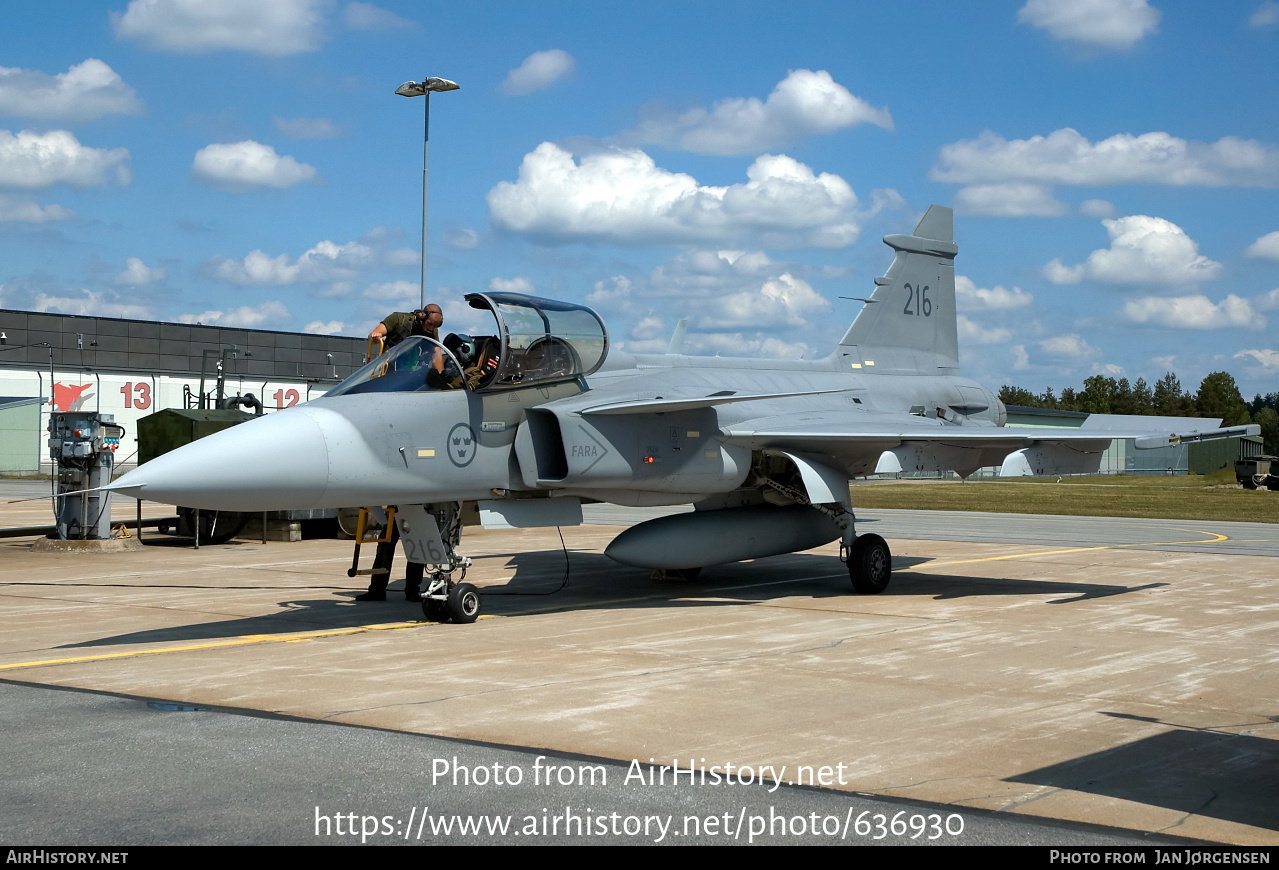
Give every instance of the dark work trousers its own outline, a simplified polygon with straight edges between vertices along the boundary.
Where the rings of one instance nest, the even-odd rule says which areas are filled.
[[[393,524],[388,542],[377,544],[373,569],[385,569],[385,573],[373,573],[370,577],[369,591],[384,592],[391,580],[396,546],[399,540],[398,525]],[[420,588],[424,572],[424,564],[409,561],[407,565],[405,585],[406,592]]]

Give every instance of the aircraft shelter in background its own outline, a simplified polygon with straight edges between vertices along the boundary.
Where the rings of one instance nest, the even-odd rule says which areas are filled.
[[[0,309],[0,330],[6,337],[0,348],[0,473],[31,474],[52,469],[45,440],[50,410],[111,413],[128,431],[117,458],[119,467],[135,466],[137,420],[158,410],[183,407],[186,396],[199,391],[202,363],[206,374],[205,392],[212,390],[218,362],[224,365],[227,395],[253,393],[268,414],[319,397],[359,368],[367,351],[367,342],[361,338]],[[1261,451],[1260,438],[1233,438],[1212,442],[1183,444],[1137,451],[1129,439],[1116,439],[1102,457],[1100,474],[1177,474],[1209,472]],[[1008,426],[1078,428],[1088,416],[1084,413],[1008,406]],[[978,469],[976,478],[998,477],[998,467]]]
[[[368,342],[360,338],[0,309],[0,441],[0,473],[50,472],[46,428],[51,410],[109,413],[128,430],[117,456],[119,466],[136,465],[137,420],[162,409],[183,407],[187,394],[198,394],[203,364],[206,393],[213,390],[219,364],[224,368],[226,394],[254,394],[266,413],[297,405],[323,394],[362,365]]]
[[[1260,455],[1263,451],[1263,439],[1259,436],[1239,436],[1211,441],[1187,442],[1159,448],[1136,450],[1133,439],[1115,439],[1103,454],[1098,475],[1132,475],[1207,474],[1224,467],[1232,467],[1235,460]],[[1088,417],[1088,413],[1008,405],[1006,427],[1014,429],[1035,427],[1078,428]],[[997,478],[999,467],[978,469],[973,478]]]

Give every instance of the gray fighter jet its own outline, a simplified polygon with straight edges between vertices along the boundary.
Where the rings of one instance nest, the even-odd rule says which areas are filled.
[[[321,398],[215,434],[159,457],[118,479],[110,488],[137,498],[204,509],[246,511],[398,505],[397,522],[408,558],[434,567],[423,604],[429,617],[472,621],[481,603],[474,586],[453,579],[470,561],[459,554],[462,502],[477,501],[484,525],[524,527],[580,524],[582,502],[596,501],[635,506],[693,504],[697,510],[641,523],[620,534],[605,551],[621,564],[688,574],[705,566],[804,550],[837,540],[856,592],[881,593],[892,575],[890,548],[878,534],[857,534],[849,478],[880,472],[952,470],[965,477],[981,467],[1000,466],[1006,475],[1094,472],[1113,438],[1138,438],[1137,447],[1160,447],[1181,436],[1208,438],[1257,432],[1257,426],[1219,429],[1220,420],[1092,416],[1078,429],[1004,428],[1007,412],[995,393],[959,375],[952,211],[932,205],[912,234],[886,236],[896,258],[833,353],[818,361],[792,361],[610,353],[606,326],[595,312],[583,306],[508,293],[473,293],[466,300],[495,316],[492,335],[410,339],[369,363]]]

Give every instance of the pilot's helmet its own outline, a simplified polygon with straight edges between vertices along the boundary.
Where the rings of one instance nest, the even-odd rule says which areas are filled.
[[[473,337],[465,334],[455,334],[449,336],[451,349],[463,367],[473,365],[477,358],[478,345]]]

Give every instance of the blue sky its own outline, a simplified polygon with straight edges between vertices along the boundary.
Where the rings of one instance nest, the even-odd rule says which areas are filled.
[[[402,81],[440,75],[462,88],[432,97],[428,295],[445,309],[447,330],[478,328],[462,293],[502,288],[589,303],[604,315],[616,346],[661,351],[680,317],[688,317],[691,353],[815,358],[830,351],[859,305],[892,257],[881,236],[909,230],[931,202],[955,207],[964,372],[992,386],[1075,387],[1094,372],[1152,382],[1172,369],[1192,391],[1210,370],[1232,371],[1246,396],[1279,388],[1279,4],[1066,0],[971,4],[743,3],[350,3],[333,0],[132,0],[44,3],[8,0],[0,49],[0,307],[362,335],[388,311],[414,308],[418,299],[423,101],[393,94]]]

